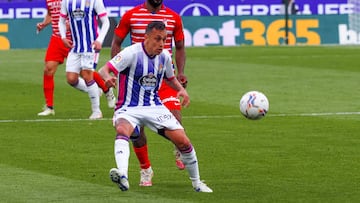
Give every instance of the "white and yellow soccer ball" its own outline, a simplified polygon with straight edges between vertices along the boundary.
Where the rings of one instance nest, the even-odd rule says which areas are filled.
[[[266,96],[262,92],[256,91],[250,91],[246,93],[245,93],[240,100],[240,110],[243,115],[248,119],[253,120],[258,120],[262,118],[266,115],[269,110],[269,102]]]

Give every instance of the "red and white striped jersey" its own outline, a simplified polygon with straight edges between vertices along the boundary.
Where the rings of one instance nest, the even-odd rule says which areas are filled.
[[[63,0],[46,0],[46,6],[51,17],[52,31],[52,35],[60,37],[59,26],[60,11],[61,7],[61,1]],[[69,29],[66,34],[69,39],[71,38],[71,33]]]
[[[153,21],[162,21],[165,23],[167,32],[167,38],[165,44],[165,48],[172,54],[172,40],[174,37],[174,41],[179,41],[184,40],[183,26],[181,18],[176,12],[167,7],[163,5],[159,11],[155,13],[150,12],[145,6],[145,3],[135,7],[132,9],[127,11],[121,19],[117,27],[115,28],[114,33],[123,40],[130,31],[131,41],[132,44],[142,42],[144,39],[145,31],[148,24]]]

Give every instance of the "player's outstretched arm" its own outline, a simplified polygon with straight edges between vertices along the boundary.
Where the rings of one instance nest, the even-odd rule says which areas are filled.
[[[49,11],[48,11],[46,16],[44,18],[42,22],[38,23],[37,23],[36,27],[37,33],[41,31],[48,25],[51,23],[51,17]]]
[[[190,99],[188,94],[184,87],[182,86],[178,80],[175,77],[170,80],[165,80],[169,86],[178,91],[177,96],[177,97],[182,99],[181,104],[185,107],[189,106],[190,102]]]
[[[101,67],[99,71],[98,71],[101,76],[105,82],[105,85],[108,87],[116,87],[116,82],[117,78],[115,76],[111,75],[111,72],[109,67],[106,63],[103,67]]]
[[[121,50],[121,45],[124,39],[123,39],[119,37],[115,34],[114,34],[111,46],[111,58],[112,58],[118,54]]]
[[[186,88],[187,84],[187,78],[185,74],[184,73],[186,56],[185,49],[184,40],[179,40],[181,41],[175,41],[175,58],[177,73],[177,78],[184,88]]]

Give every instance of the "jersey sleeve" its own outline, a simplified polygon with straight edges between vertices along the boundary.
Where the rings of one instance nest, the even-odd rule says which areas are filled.
[[[65,0],[61,2],[60,15],[59,13],[60,17],[67,18],[67,13],[68,15],[66,1]]]
[[[130,25],[131,11],[127,11],[120,20],[117,26],[114,30],[114,34],[119,37],[119,38],[124,39],[130,31]]]
[[[102,44],[106,36],[110,26],[110,24],[104,4],[102,0],[98,0],[96,1],[94,6],[95,10],[99,17],[102,23],[102,25],[100,31],[97,36],[96,41],[100,42]]]
[[[128,48],[126,48],[120,52],[115,56],[108,62],[108,66],[112,68],[117,70],[117,72],[120,72],[124,70],[129,67],[130,67],[132,61],[135,54]]]
[[[100,18],[107,15],[107,10],[105,8],[104,4],[102,0],[96,0],[95,3],[94,8],[96,12]]]
[[[61,37],[62,38],[66,38],[66,21],[68,13],[67,10],[66,1],[64,1],[66,0],[62,1],[61,6],[59,17],[58,27],[59,29],[59,33]]]

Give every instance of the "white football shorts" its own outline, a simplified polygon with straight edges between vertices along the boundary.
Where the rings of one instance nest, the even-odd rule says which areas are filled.
[[[127,107],[123,107],[119,109],[114,112],[113,120],[113,124],[115,127],[115,121],[121,118],[125,119],[130,122],[134,129],[138,126],[146,126],[155,132],[158,133],[160,129],[174,130],[179,129],[184,129],[183,127],[177,120],[173,115],[165,106],[161,105],[162,106],[147,106]]]
[[[76,53],[70,52],[67,58],[66,65],[66,72],[71,72],[80,73],[80,71],[84,69],[88,69],[93,70],[94,68],[94,63],[96,59],[96,54],[92,52],[82,53]]]

